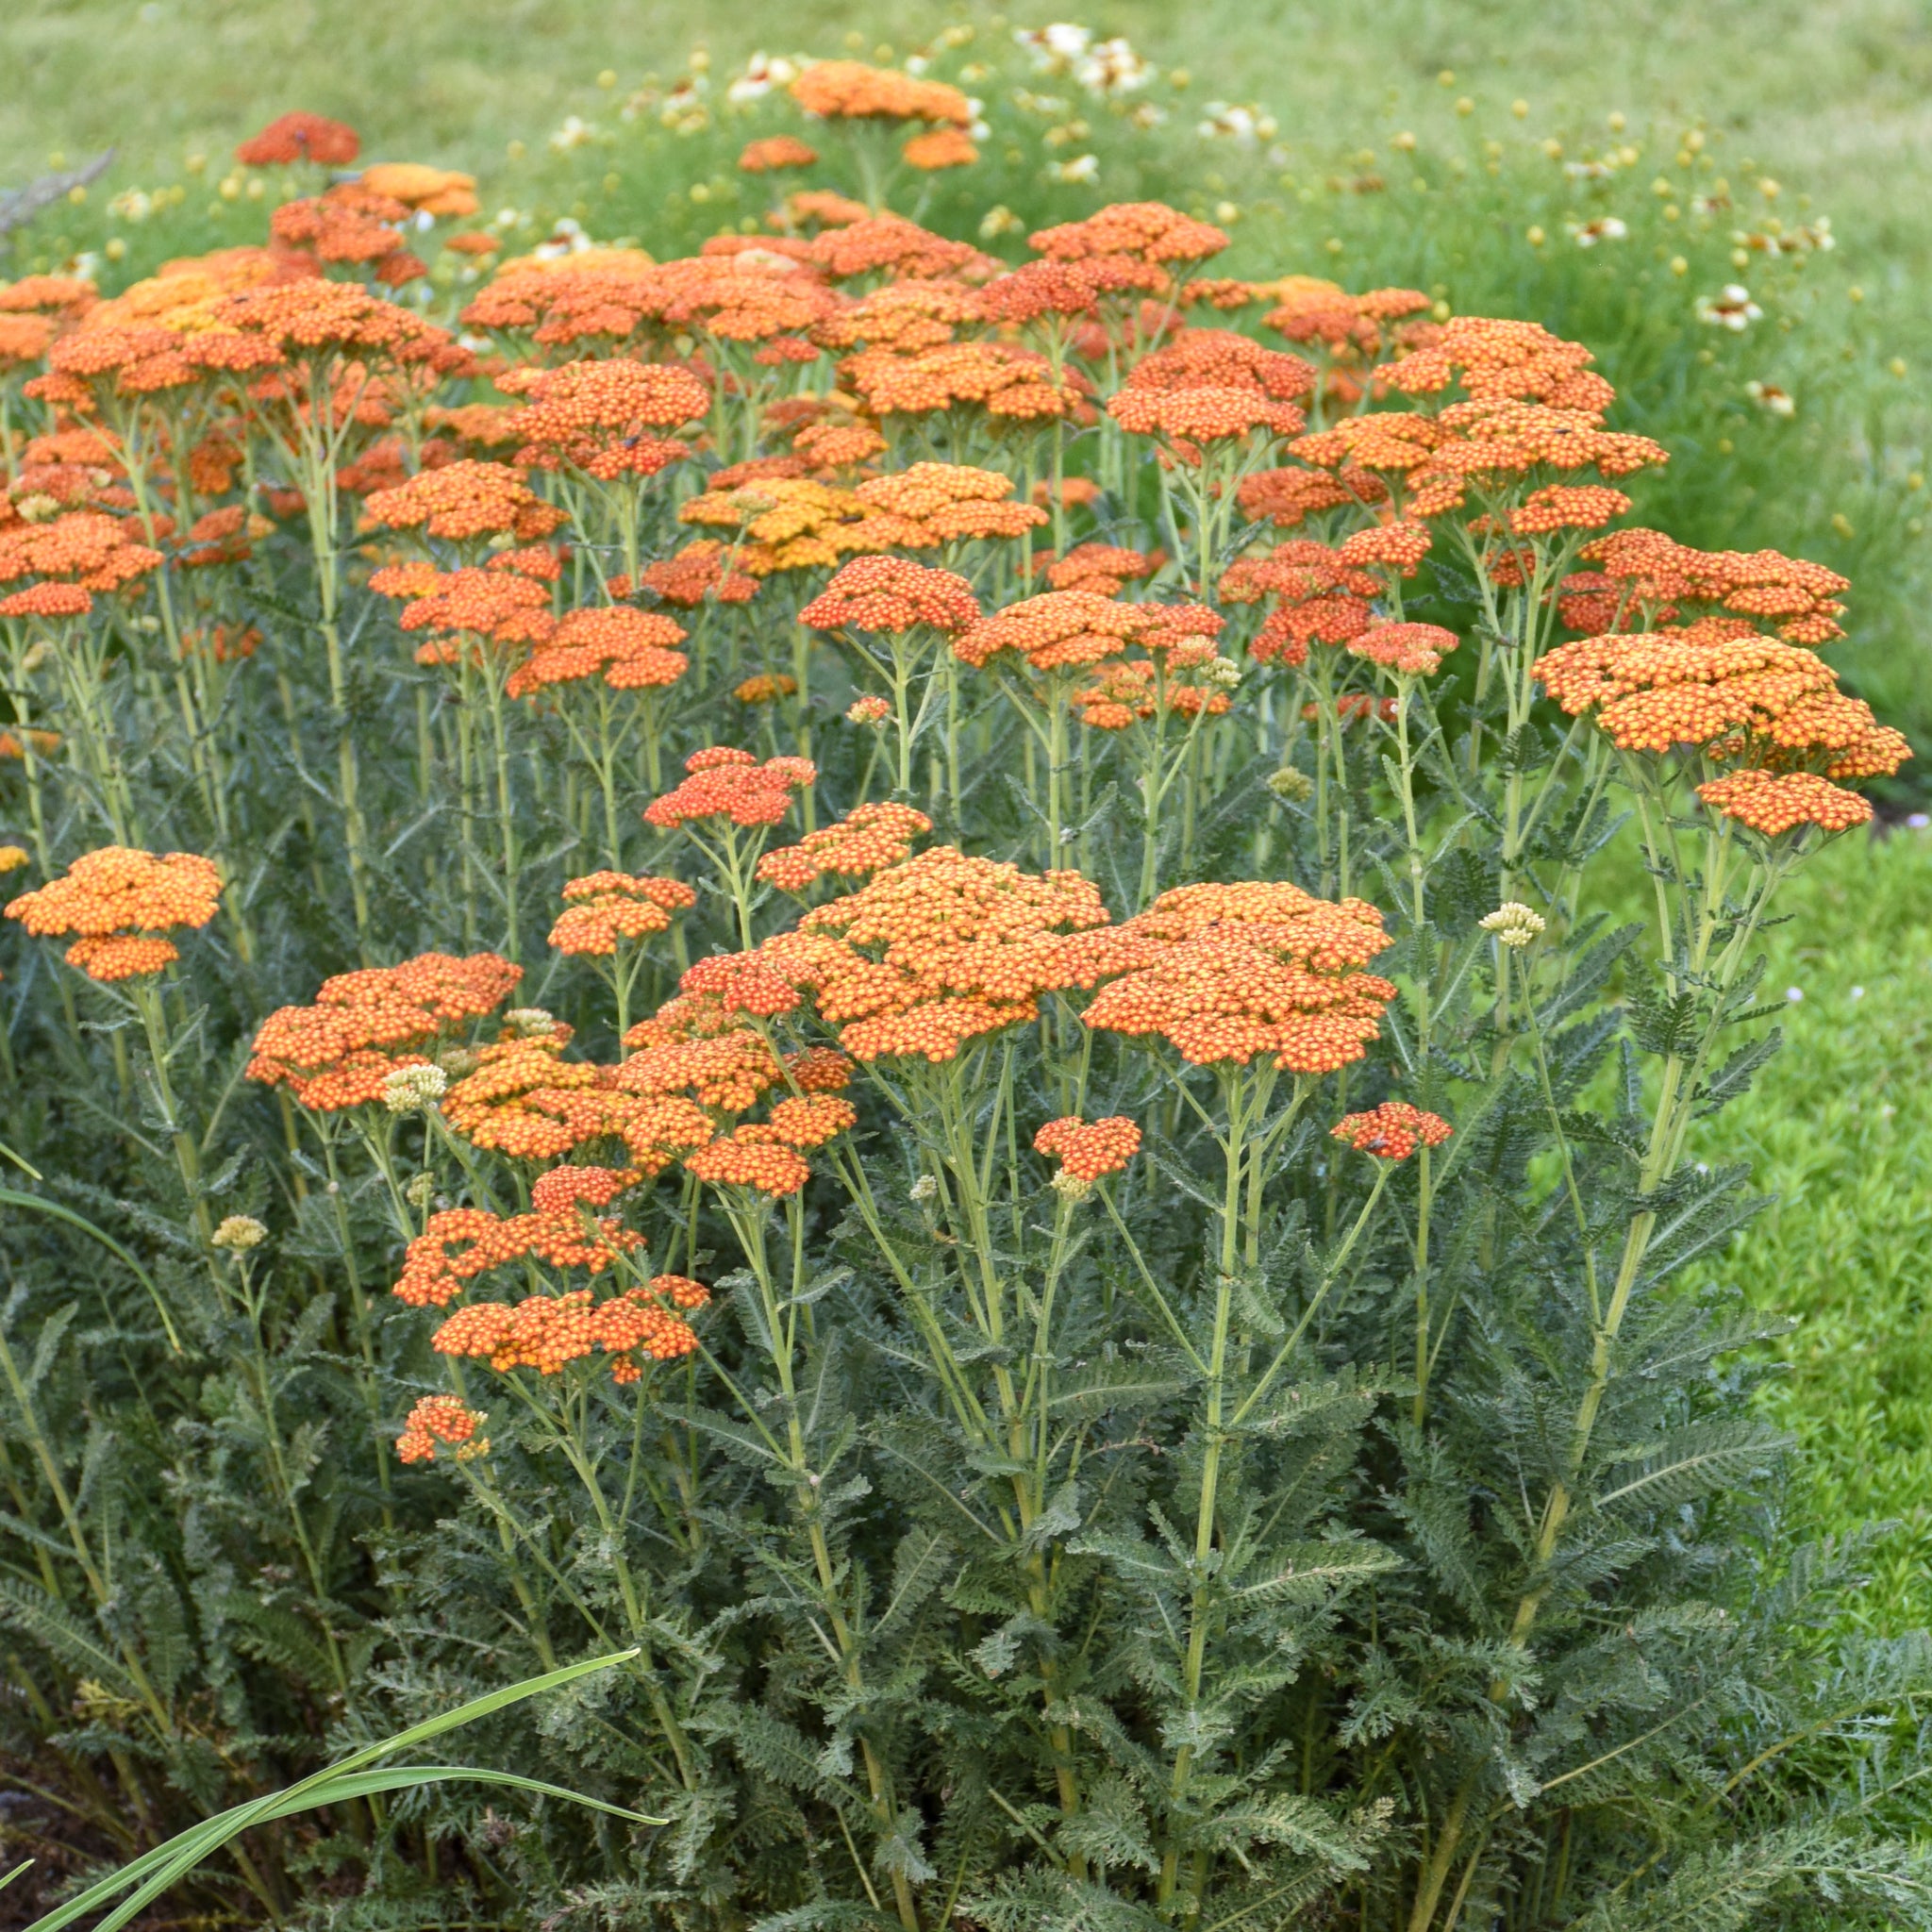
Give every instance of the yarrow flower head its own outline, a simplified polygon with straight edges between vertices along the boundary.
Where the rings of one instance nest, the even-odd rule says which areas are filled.
[[[382,1092],[384,1104],[391,1113],[404,1114],[424,1111],[440,1100],[447,1091],[450,1077],[441,1067],[432,1064],[417,1064],[397,1067],[384,1077]]]
[[[768,851],[758,861],[755,876],[786,891],[800,892],[824,877],[857,878],[903,862],[911,856],[913,840],[932,830],[930,819],[915,808],[891,800],[862,803],[833,824],[808,834],[798,844]]]
[[[238,1255],[254,1249],[267,1240],[268,1230],[264,1224],[255,1217],[244,1215],[233,1215],[223,1218],[208,1238],[211,1245],[221,1250]]]
[[[429,1396],[419,1399],[411,1408],[396,1442],[397,1457],[406,1464],[436,1460],[439,1445],[457,1451],[457,1460],[469,1460],[489,1452],[490,1441],[477,1435],[485,1415],[452,1396]]]
[[[64,876],[12,899],[5,912],[35,935],[76,935],[65,955],[66,961],[98,981],[108,982],[156,974],[179,958],[178,949],[163,935],[183,927],[202,928],[216,916],[221,887],[218,868],[206,858],[189,854],[155,855],[134,848],[106,847],[75,858]]]
[[[695,905],[695,891],[680,880],[656,876],[635,876],[612,871],[603,871],[569,880],[561,891],[567,908],[551,928],[548,943],[566,956],[613,956],[620,941],[632,941],[668,930],[673,914]]]
[[[1777,838],[1807,825],[1829,833],[1842,832],[1870,822],[1874,812],[1869,799],[1808,772],[1774,773],[1747,767],[1699,785],[1698,795],[1711,809],[1767,838]]]
[[[1513,950],[1524,950],[1546,930],[1546,920],[1527,905],[1515,901],[1507,901],[1477,922],[1480,928],[1495,937],[1501,944]]]
[[[790,808],[792,792],[815,782],[816,767],[810,760],[783,756],[761,762],[752,753],[730,747],[713,747],[694,753],[686,761],[687,779],[644,808],[646,823],[664,830],[710,818],[725,818],[733,824],[746,827],[777,824]]]
[[[1034,1135],[1034,1150],[1060,1163],[1053,1184],[1070,1200],[1082,1199],[1096,1182],[1108,1174],[1121,1172],[1140,1150],[1142,1139],[1138,1124],[1128,1117],[1113,1116],[1089,1123],[1078,1116],[1068,1116],[1045,1123]]]
[[[824,592],[800,610],[799,622],[813,629],[898,633],[923,625],[946,633],[961,631],[980,618],[979,607],[967,581],[954,573],[896,557],[859,558],[844,565],[833,577]]]
[[[1402,1101],[1389,1101],[1371,1110],[1346,1116],[1332,1130],[1333,1137],[1367,1153],[1391,1162],[1406,1160],[1421,1147],[1440,1146],[1453,1133],[1450,1124],[1441,1117]]]

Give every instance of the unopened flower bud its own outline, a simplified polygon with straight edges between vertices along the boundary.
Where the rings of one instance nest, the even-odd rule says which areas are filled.
[[[405,1114],[417,1111],[434,1104],[447,1090],[449,1077],[442,1068],[432,1065],[398,1068],[386,1076],[383,1087],[384,1103],[392,1113]]]
[[[268,1230],[264,1224],[251,1215],[232,1215],[225,1218],[217,1225],[209,1239],[214,1247],[238,1253],[252,1250],[267,1239]]]
[[[1217,656],[1201,666],[1198,675],[1203,684],[1223,691],[1231,691],[1239,685],[1242,676],[1241,666],[1235,660],[1224,656]]]
[[[556,1018],[548,1009],[534,1007],[509,1009],[504,1015],[505,1024],[512,1033],[522,1037],[539,1037],[555,1033],[558,1027]]]
[[[405,1198],[421,1212],[426,1210],[435,1193],[435,1176],[427,1171],[416,1174],[407,1185],[404,1191]]]
[[[1503,945],[1518,950],[1528,947],[1546,928],[1546,921],[1527,905],[1513,901],[1505,903],[1479,922],[1480,928],[1494,935]]]
[[[1292,767],[1284,767],[1271,774],[1266,781],[1268,789],[1278,798],[1290,803],[1305,803],[1313,795],[1314,781],[1306,774]]]
[[[1063,1167],[1054,1174],[1049,1185],[1068,1205],[1075,1205],[1085,1200],[1092,1191],[1093,1183],[1089,1179]]]
[[[924,1204],[934,1198],[938,1191],[938,1183],[933,1175],[926,1174],[920,1176],[908,1189],[908,1198],[916,1204]]]
[[[844,714],[849,723],[881,728],[890,721],[891,714],[891,706],[884,698],[876,695],[867,695],[857,698]]]

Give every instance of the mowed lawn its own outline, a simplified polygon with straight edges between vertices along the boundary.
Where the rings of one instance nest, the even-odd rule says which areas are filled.
[[[1471,102],[1476,114],[1502,117],[1522,98],[1531,129],[1603,130],[1613,113],[1671,133],[1702,117],[1829,215],[1855,272],[1885,303],[1901,359],[1932,362],[1932,11],[1910,0],[1741,0],[1605,8],[1574,0],[1390,0],[1371,10],[1323,0],[1127,0],[1075,15],[1188,72],[1198,98],[1258,102],[1273,110],[1298,166],[1388,141],[1395,130]],[[1866,1615],[1880,1626],[1932,1619],[1932,831],[1838,843],[1790,891],[1770,945],[1769,992],[1786,994],[1786,1049],[1749,1095],[1707,1130],[1706,1158],[1749,1158],[1776,1201],[1724,1263],[1753,1302],[1798,1316],[1787,1374],[1767,1395],[1806,1444],[1792,1502],[1831,1529],[1879,1517],[1900,1520],[1876,1548]],[[436,0],[411,8],[360,0],[9,0],[0,7],[0,187],[114,144],[123,157],[106,189],[175,178],[191,153],[220,161],[240,135],[295,105],[354,121],[375,154],[471,167],[487,193],[512,139],[536,145],[569,114],[593,116],[620,91],[677,74],[700,42],[722,68],[756,48],[896,55],[951,22],[1004,36],[1012,23],[992,10],[714,0],[701,10],[655,0]]]

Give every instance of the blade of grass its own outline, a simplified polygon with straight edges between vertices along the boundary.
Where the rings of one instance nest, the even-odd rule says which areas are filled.
[[[349,1798],[458,1778],[501,1784],[560,1798],[641,1823],[661,1823],[516,1774],[449,1766],[398,1767],[379,1773],[368,1770],[376,1760],[424,1742],[508,1707],[637,1657],[637,1648],[585,1660],[490,1693],[367,1747],[276,1793],[235,1807],[165,1841],[34,1923],[27,1932],[54,1932],[106,1906],[108,1900],[134,1885],[135,1890],[97,1923],[92,1932],[114,1932],[226,1842],[258,1824]]]
[[[66,1223],[87,1233],[125,1262],[145,1288],[159,1315],[174,1353],[182,1353],[180,1340],[156,1283],[139,1260],[120,1242],[79,1213],[42,1197],[0,1188],[0,1204],[31,1209]]]

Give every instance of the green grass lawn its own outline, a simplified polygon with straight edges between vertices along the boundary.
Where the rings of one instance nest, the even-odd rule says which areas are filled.
[[[1376,10],[1272,0],[1127,0],[1086,18],[1191,75],[1189,98],[1260,101],[1277,116],[1301,201],[1327,192],[1341,234],[1351,203],[1322,179],[1338,159],[1413,125],[1431,137],[1605,133],[1617,113],[1662,167],[1684,126],[1707,121],[1740,185],[1767,173],[1833,219],[1839,268],[1870,293],[1857,391],[1834,420],[1836,475],[1898,478],[1927,467],[1919,366],[1932,366],[1932,197],[1913,189],[1932,165],[1932,12],[1907,0],[1587,6],[1578,1],[1390,0]],[[1790,891],[1766,985],[1791,991],[1785,1054],[1708,1134],[1709,1158],[1749,1158],[1776,1199],[1725,1264],[1754,1302],[1800,1316],[1788,1375],[1769,1395],[1807,1447],[1800,1490],[1828,1524],[1899,1518],[1880,1548],[1868,1616],[1882,1626],[1932,1618],[1932,1319],[1924,1287],[1932,1259],[1932,1094],[1923,1064],[1932,1028],[1932,832],[1838,844]],[[236,138],[297,104],[355,121],[374,153],[473,167],[491,206],[530,187],[507,158],[513,139],[541,155],[545,136],[570,114],[609,117],[604,70],[623,92],[682,70],[696,38],[724,64],[758,46],[836,52],[848,33],[868,55],[958,20],[1003,36],[1008,23],[990,11],[716,0],[701,12],[649,0],[499,0],[401,8],[364,0],[14,0],[0,10],[0,185],[115,143],[124,157],[104,190],[177,177],[191,152],[223,162]],[[1812,459],[1796,444],[1789,460],[1762,458],[1760,479],[1801,508],[1805,553],[1860,571],[1871,599],[1925,574],[1923,526],[1901,510],[1862,559],[1833,549],[1832,503],[1815,500]],[[1894,715],[1926,704],[1925,658],[1884,642],[1900,696]],[[1683,456],[1688,489],[1732,489],[1713,441]],[[1386,221],[1373,266],[1410,279],[1423,272],[1388,257],[1407,234],[1432,241],[1425,213],[1411,231]],[[1731,541],[1790,541],[1786,527],[1756,531],[1747,504]],[[1815,366],[1855,350],[1809,349]],[[1534,283],[1511,312],[1535,313]],[[1273,268],[1326,268],[1320,255]]]
[[[1757,1306],[1797,1316],[1800,1324],[1786,1345],[1790,1370],[1766,1397],[1804,1445],[1797,1492],[1834,1531],[1880,1518],[1899,1524],[1877,1546],[1864,1620],[1888,1629],[1932,1623],[1932,831],[1899,830],[1884,840],[1848,839],[1824,853],[1785,894],[1786,922],[1773,932],[1764,997],[1788,999],[1784,1049],[1747,1096],[1711,1124],[1705,1158],[1749,1160],[1775,1202],[1728,1255],[1723,1270]]]

